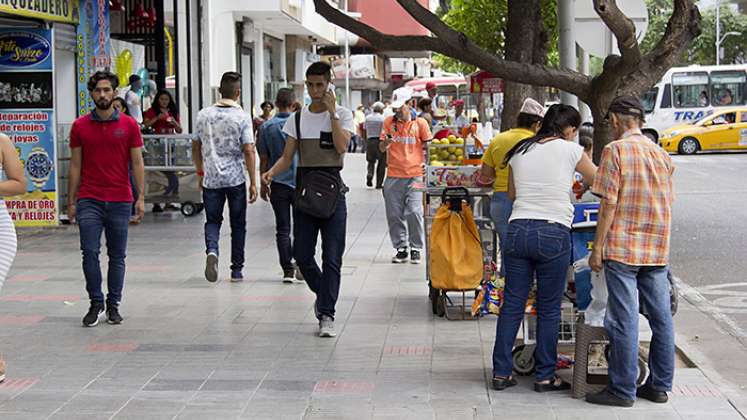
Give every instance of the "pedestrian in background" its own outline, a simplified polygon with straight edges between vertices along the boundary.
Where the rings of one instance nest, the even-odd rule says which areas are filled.
[[[3,197],[20,195],[27,191],[27,183],[24,173],[24,169],[14,145],[10,138],[4,134],[0,134],[0,290],[6,279],[17,252],[17,239],[14,224],[8,211]],[[5,380],[7,366],[5,361],[0,354],[0,384]]]
[[[513,206],[513,200],[508,197],[509,183],[509,167],[503,164],[506,154],[520,142],[535,135],[539,130],[545,112],[544,107],[532,98],[526,98],[517,118],[516,128],[508,130],[495,136],[483,155],[481,171],[481,183],[486,184],[493,182],[493,193],[490,205],[490,216],[498,237],[501,262],[499,269],[499,276],[505,279],[505,256],[504,249],[507,243],[507,230]]]
[[[432,114],[432,99],[426,97],[419,100],[417,106],[420,111],[418,117],[425,119],[432,128],[434,125],[434,120]]]
[[[69,170],[68,205],[68,216],[73,224],[77,221],[79,226],[84,276],[90,301],[90,307],[82,322],[85,327],[95,327],[105,309],[107,322],[111,324],[120,324],[123,320],[118,309],[122,298],[125,276],[125,262],[128,232],[133,196],[129,173],[131,167],[138,195],[136,206],[138,219],[142,219],[144,212],[144,165],[142,153],[143,142],[139,126],[134,119],[115,110],[112,104],[118,84],[118,77],[109,71],[99,71],[92,75],[88,82],[88,89],[96,108],[87,115],[79,118],[73,123],[70,133],[71,156]],[[108,258],[108,265],[106,307],[102,286],[102,276],[99,258],[101,233],[105,233]]]
[[[383,111],[386,106],[381,102],[375,102],[372,107],[373,111],[366,119],[364,125],[367,138],[366,161],[367,159],[367,173],[366,186],[373,187],[374,173],[376,180],[376,189],[382,189],[386,171],[386,152],[382,152],[379,147],[380,139],[384,121]]]
[[[135,185],[135,181],[132,173],[132,169],[130,166],[129,171],[129,175],[132,193],[133,195],[133,202],[131,208],[130,224],[139,224],[141,220],[137,216],[136,202],[138,202],[139,194]],[[129,111],[126,103],[124,99],[120,97],[115,97],[112,102],[112,105],[115,110],[120,113],[129,116]]]
[[[269,121],[272,117],[272,112],[275,106],[269,101],[265,101],[260,104],[260,108],[261,112],[260,116],[253,119],[254,139],[258,138],[258,131],[264,122]]]
[[[220,232],[225,204],[228,203],[231,231],[231,282],[242,282],[245,257],[246,219],[247,201],[246,171],[250,181],[248,202],[253,203],[257,200],[256,177],[256,153],[251,116],[244,111],[237,102],[241,94],[241,74],[234,72],[227,72],[222,75],[220,86],[221,99],[215,104],[203,109],[198,113],[195,130],[196,138],[192,144],[192,152],[198,178],[202,186],[204,208],[206,213],[205,233],[206,255],[205,278],[212,283],[218,281],[219,245]]]
[[[292,215],[296,183],[296,176],[297,156],[294,160],[287,171],[277,174],[270,185],[262,185],[260,191],[260,198],[271,203],[275,215],[276,233],[276,242],[280,263],[283,270],[282,282],[292,284],[297,277],[296,268],[293,262],[293,254],[291,234],[292,230]],[[291,114],[290,109],[295,101],[295,94],[291,88],[280,88],[277,94],[275,104],[277,111],[274,117],[262,125],[257,145],[257,149],[260,157],[260,172],[265,173],[280,159],[286,146],[286,135],[283,131],[283,127]]]
[[[674,330],[670,303],[670,284],[667,278],[671,228],[671,213],[674,196],[672,182],[674,167],[668,154],[642,134],[640,128],[644,120],[644,109],[637,97],[622,96],[614,99],[609,107],[608,118],[618,140],[607,145],[603,150],[599,169],[591,191],[602,198],[590,266],[595,271],[604,271],[609,296],[605,320],[605,328],[610,339],[608,387],[600,393],[587,395],[587,401],[594,404],[629,407],[633,405],[637,396],[658,403],[668,402],[667,391],[671,391],[674,373]],[[650,373],[645,384],[636,390],[638,350],[639,346],[638,327],[639,309],[645,307],[652,333],[649,360]]]
[[[391,242],[396,251],[391,263],[405,263],[409,260],[413,264],[420,264],[424,242],[424,227],[422,193],[415,189],[423,182],[424,154],[424,146],[433,138],[427,121],[421,118],[413,118],[408,104],[411,100],[412,89],[405,87],[394,90],[392,104],[395,114],[384,121],[379,146],[380,151],[387,153],[387,175],[383,188],[387,220]]]
[[[142,84],[143,82],[140,76],[134,74],[129,77],[129,87],[124,96],[125,101],[129,110],[127,114],[136,120],[137,124],[142,124],[143,120],[142,100],[139,92],[142,88]]]
[[[170,92],[166,90],[159,90],[155,96],[154,105],[143,114],[143,125],[152,129],[155,134],[172,135],[178,133],[182,133],[182,129],[176,104]],[[167,186],[163,193],[164,196],[178,196],[179,192],[179,179],[177,175],[174,171],[161,171],[168,181]],[[162,212],[163,210],[159,204],[153,204],[153,212]],[[167,205],[167,208],[176,209],[173,205]],[[166,163],[171,165],[171,162]]]
[[[524,316],[528,297],[536,278],[536,305],[537,319],[535,360],[536,368],[534,389],[537,393],[570,389],[570,385],[556,376],[558,331],[567,274],[571,259],[571,241],[570,232],[574,211],[570,195],[575,172],[579,171],[590,184],[597,169],[580,146],[574,142],[582,118],[576,109],[566,105],[553,105],[548,110],[536,135],[522,141],[507,152],[502,165],[509,165],[509,198],[514,201],[505,243],[500,245],[504,248],[506,277],[503,303],[497,325],[496,339],[493,354],[493,389],[500,390],[518,384],[512,376],[513,362],[512,352],[518,329]]]
[[[323,62],[314,62],[306,71],[306,87],[312,100],[311,104],[305,107],[297,114],[287,120],[283,130],[287,134],[286,147],[282,157],[261,177],[265,185],[270,185],[276,176],[289,169],[297,152],[298,159],[296,191],[305,189],[309,180],[325,179],[325,185],[329,186],[328,180],[334,179],[334,187],[337,197],[332,214],[326,218],[299,209],[297,199],[294,214],[294,255],[299,268],[309,287],[316,296],[314,311],[319,323],[319,337],[333,337],[337,335],[334,323],[341,278],[342,259],[345,249],[347,210],[345,195],[347,190],[340,175],[343,166],[344,156],[355,129],[352,112],[337,105],[331,83],[331,66]],[[321,270],[315,259],[316,246],[320,233],[322,240],[322,265]]]

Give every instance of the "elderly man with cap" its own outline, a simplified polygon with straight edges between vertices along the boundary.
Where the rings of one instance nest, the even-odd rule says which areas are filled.
[[[501,254],[500,277],[505,277],[505,269],[503,263],[503,249],[506,243],[507,229],[513,206],[512,201],[508,196],[509,168],[503,164],[506,153],[521,141],[535,135],[538,131],[544,115],[544,107],[533,99],[527,98],[524,102],[517,119],[516,128],[510,129],[495,136],[482,158],[481,179],[482,183],[486,184],[493,183],[493,194],[490,207],[490,215],[499,239]]]
[[[668,154],[642,134],[640,128],[644,119],[644,108],[636,97],[623,96],[613,99],[607,117],[618,139],[604,148],[592,191],[602,199],[590,265],[594,271],[604,271],[609,296],[605,324],[610,343],[608,386],[600,393],[587,395],[587,402],[601,405],[631,407],[637,396],[660,404],[668,401],[667,391],[671,390],[674,372],[674,333],[670,302],[670,287],[668,279],[668,264],[671,226],[671,210],[674,197],[672,182],[673,164]],[[649,360],[650,375],[643,386],[636,390],[638,347],[639,306],[644,306],[652,332]]]
[[[367,165],[367,187],[373,187],[374,172],[376,175],[376,188],[379,189],[383,188],[383,184],[386,171],[386,153],[381,151],[379,147],[380,139],[384,121],[383,113],[385,106],[382,102],[375,102],[372,107],[373,112],[367,116],[364,123],[364,127],[367,139],[366,155]]]
[[[408,261],[419,265],[424,244],[424,235],[422,194],[415,190],[416,185],[422,182],[424,163],[424,146],[432,137],[429,125],[423,118],[412,118],[411,110],[407,103],[412,99],[412,90],[406,87],[393,91],[392,104],[395,114],[385,119],[381,135],[380,151],[387,153],[388,172],[383,188],[390,237],[397,254],[392,258],[392,263],[404,263]]]

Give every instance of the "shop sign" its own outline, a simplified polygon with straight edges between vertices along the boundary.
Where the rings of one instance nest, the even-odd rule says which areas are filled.
[[[0,0],[0,12],[8,14],[40,19],[50,21],[54,21],[73,24],[77,23],[79,19],[78,0]]]
[[[80,0],[80,6],[81,14],[76,36],[77,42],[77,91],[78,115],[82,116],[90,112],[95,105],[90,97],[87,87],[88,78],[96,71],[111,68],[110,47],[109,4],[109,0]],[[120,80],[120,85],[128,82]]]
[[[486,71],[479,71],[469,76],[470,82],[470,93],[484,93],[491,94],[504,92],[504,84],[503,80]]]
[[[51,43],[41,35],[37,33],[29,31],[18,31],[16,32],[4,33],[0,34],[0,68],[20,68],[35,67],[39,68],[46,63],[47,69],[51,69]]]
[[[27,180],[27,193],[19,196],[5,198],[9,213],[17,226],[56,226],[58,214],[55,141],[53,69],[51,51],[46,51],[47,57],[32,66],[7,66],[4,51],[0,75],[0,131],[10,137],[21,160]],[[22,30],[11,28],[0,30],[0,43],[6,43],[10,40],[36,40],[42,44],[51,45],[52,31],[37,29]],[[27,45],[18,41],[19,46]]]

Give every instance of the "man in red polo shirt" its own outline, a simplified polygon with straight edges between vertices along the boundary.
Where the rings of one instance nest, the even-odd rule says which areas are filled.
[[[90,307],[82,322],[85,327],[96,326],[102,313],[106,310],[107,323],[119,325],[122,321],[119,309],[124,282],[128,227],[133,197],[129,176],[129,166],[131,165],[139,198],[136,203],[137,219],[142,219],[144,212],[144,165],[142,151],[143,142],[138,124],[134,119],[115,110],[111,105],[119,82],[117,76],[110,72],[98,71],[88,80],[88,90],[96,105],[93,112],[76,120],[71,128],[70,137],[71,156],[69,174],[68,215],[72,224],[78,222],[83,260],[83,269],[90,301]],[[106,308],[102,285],[102,275],[99,261],[101,232],[106,234],[107,243],[108,265]]]

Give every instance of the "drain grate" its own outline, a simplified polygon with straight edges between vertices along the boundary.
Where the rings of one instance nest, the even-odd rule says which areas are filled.
[[[390,355],[409,356],[413,356],[430,355],[432,352],[432,348],[424,346],[392,346],[390,347],[386,347],[382,353]]]

